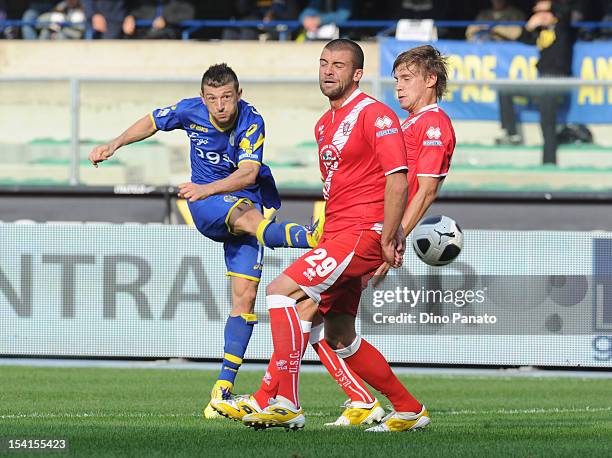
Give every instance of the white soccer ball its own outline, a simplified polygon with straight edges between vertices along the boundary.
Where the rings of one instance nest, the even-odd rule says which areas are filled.
[[[463,234],[461,229],[457,223],[452,219],[443,215],[437,215],[428,217],[420,221],[412,232],[412,242],[413,248],[417,255],[422,261],[431,266],[441,266],[451,263],[459,254],[463,246]]]

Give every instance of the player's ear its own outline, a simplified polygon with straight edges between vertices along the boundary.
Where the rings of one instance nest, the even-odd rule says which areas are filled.
[[[357,83],[358,83],[363,76],[363,69],[355,69],[353,76],[353,81]]]
[[[239,101],[242,97],[242,88],[239,88],[237,94],[237,98]]]
[[[433,74],[435,73],[430,73],[425,79],[427,89],[428,88],[432,88],[436,86],[437,82],[437,75]]]

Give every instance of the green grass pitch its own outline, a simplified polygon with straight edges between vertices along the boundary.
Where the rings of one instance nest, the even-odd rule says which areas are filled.
[[[286,432],[279,430],[254,431],[226,419],[207,421],[199,416],[217,372],[195,370],[40,368],[0,366],[0,438],[69,438],[70,454],[82,456],[191,456],[218,457],[381,457],[512,456],[516,457],[565,456],[612,456],[612,379],[453,376],[445,375],[401,376],[403,381],[415,395],[427,405],[432,415],[432,424],[427,431],[396,434],[370,434],[359,428],[337,430],[322,425],[335,419],[345,398],[342,392],[326,374],[308,372],[301,376],[302,401],[306,411],[307,423],[304,431]],[[237,392],[248,392],[258,385],[262,373],[242,371],[238,379]],[[12,456],[27,456],[13,451]]]

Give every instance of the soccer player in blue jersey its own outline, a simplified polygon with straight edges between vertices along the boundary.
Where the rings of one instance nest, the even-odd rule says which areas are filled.
[[[258,284],[262,273],[263,246],[309,248],[316,245],[316,234],[304,226],[289,222],[277,223],[263,218],[263,208],[280,208],[280,199],[270,170],[262,161],[265,134],[263,118],[253,106],[242,100],[238,79],[233,70],[224,63],[209,67],[202,77],[201,96],[182,100],[174,105],[158,109],[140,119],[114,140],[93,149],[88,157],[94,166],[110,158],[120,147],[148,138],[158,131],[185,130],[190,142],[191,181],[179,185],[179,195],[187,200],[196,227],[204,236],[224,244],[227,275],[231,276],[232,308],[225,327],[224,357],[221,372],[211,392],[211,399],[225,398],[231,393],[237,372],[241,364],[257,318],[253,312]],[[208,404],[203,414],[207,419],[218,415]]]

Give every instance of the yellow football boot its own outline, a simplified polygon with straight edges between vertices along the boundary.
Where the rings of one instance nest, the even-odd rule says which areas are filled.
[[[264,429],[274,427],[282,427],[288,430],[295,430],[302,429],[305,424],[305,419],[302,408],[297,408],[288,401],[282,400],[276,400],[259,412],[246,415],[242,418],[242,422],[247,426],[256,429]]]
[[[261,412],[261,408],[253,396],[249,395],[237,395],[227,399],[212,399],[210,405],[219,414],[229,419],[236,421],[241,421],[245,415]]]
[[[211,391],[211,400],[222,399],[231,397],[231,391],[234,385],[230,382],[225,380],[217,380]],[[213,419],[220,418],[219,414],[212,406],[210,401],[203,411],[203,417],[206,419]]]
[[[425,406],[422,406],[421,412],[417,414],[413,412],[392,412],[384,418],[380,424],[365,430],[368,432],[397,432],[410,431],[424,428],[431,423],[430,416]]]
[[[344,404],[345,409],[335,422],[331,423],[326,423],[325,426],[338,426],[342,427],[349,426],[365,425],[380,422],[385,415],[385,411],[381,406],[379,401],[377,399],[372,403],[354,402],[347,400]]]

